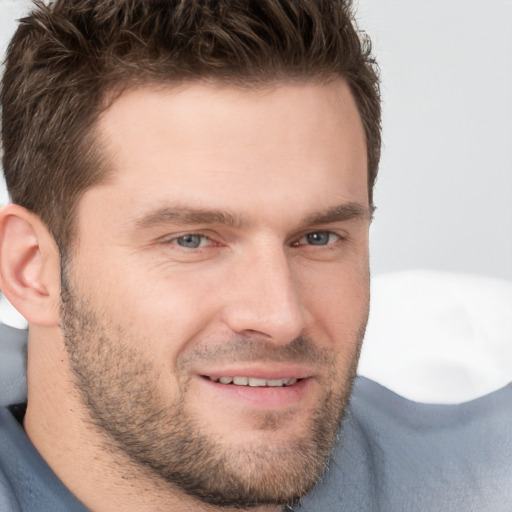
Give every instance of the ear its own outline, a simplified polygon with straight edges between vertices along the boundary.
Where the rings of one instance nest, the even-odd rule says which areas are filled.
[[[27,320],[31,324],[45,326],[53,326],[59,324],[60,286],[60,260],[58,248],[52,236],[42,221],[34,214],[19,205],[9,204],[0,209],[0,287],[9,301]]]

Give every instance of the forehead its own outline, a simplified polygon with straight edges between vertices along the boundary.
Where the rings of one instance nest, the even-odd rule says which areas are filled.
[[[114,192],[135,209],[166,202],[181,203],[201,208],[218,207],[240,209],[251,206],[249,199],[258,202],[263,211],[278,204],[302,204],[305,212],[331,196],[333,205],[346,201],[367,204],[367,168],[365,135],[358,111],[348,86],[340,79],[326,84],[282,84],[254,89],[201,83],[178,86],[145,87],[126,91],[104,112],[97,126],[97,137],[106,153],[113,172],[111,179],[87,192],[85,196]]]

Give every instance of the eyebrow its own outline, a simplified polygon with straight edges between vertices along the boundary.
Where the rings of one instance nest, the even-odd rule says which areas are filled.
[[[235,228],[241,228],[246,227],[249,223],[240,216],[224,210],[212,210],[197,208],[186,208],[179,207],[164,207],[145,215],[136,221],[137,227],[144,228],[148,228],[156,225],[167,224],[187,225],[192,224],[220,224]]]
[[[207,225],[218,224],[240,229],[250,225],[249,220],[239,215],[233,213],[227,210],[214,210],[198,208],[193,208],[174,206],[160,208],[145,215],[136,220],[136,226],[140,228],[148,228],[159,225],[165,224],[188,225],[203,224]],[[301,227],[360,219],[371,218],[373,213],[373,209],[358,203],[352,202],[332,207],[320,212],[313,213],[305,217],[300,224]]]
[[[367,219],[372,220],[374,209],[355,202],[350,202],[329,208],[323,211],[309,215],[301,223],[303,227],[306,227],[319,224],[327,224],[337,222],[348,221],[358,219]]]

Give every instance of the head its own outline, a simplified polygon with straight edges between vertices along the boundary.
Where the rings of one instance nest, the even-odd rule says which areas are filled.
[[[263,0],[210,2],[60,0],[38,8],[22,22],[9,47],[2,91],[4,169],[11,199],[22,210],[3,211],[0,259],[10,263],[9,246],[16,246],[18,264],[4,264],[1,281],[7,296],[29,319],[33,333],[45,333],[65,354],[54,373],[80,410],[80,421],[120,474],[124,471],[212,506],[243,507],[279,505],[302,497],[320,477],[334,442],[354,375],[368,311],[368,230],[380,145],[380,115],[377,79],[369,45],[356,30],[348,2]],[[33,376],[44,375],[37,336],[31,338]],[[37,282],[38,306],[33,306],[35,294],[19,294]],[[68,483],[78,496],[81,489]]]

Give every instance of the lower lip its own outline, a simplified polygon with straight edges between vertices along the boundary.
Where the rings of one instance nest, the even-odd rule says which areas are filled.
[[[208,378],[200,377],[201,381],[207,388],[215,393],[217,397],[222,397],[241,404],[264,409],[282,409],[291,407],[298,404],[305,399],[306,394],[311,385],[311,379],[307,378],[299,380],[294,384],[290,386],[272,387],[262,387],[240,386],[229,384],[223,384],[212,381]]]

